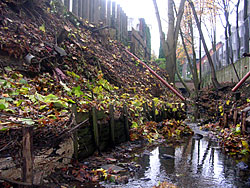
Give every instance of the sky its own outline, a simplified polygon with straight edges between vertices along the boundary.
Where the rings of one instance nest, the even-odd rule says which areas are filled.
[[[160,39],[158,25],[156,18],[154,6],[152,0],[114,0],[118,3],[119,3],[129,18],[145,18],[146,23],[147,23],[150,28],[151,32],[151,43],[152,49],[157,56],[159,52],[160,43]],[[163,31],[166,32],[167,30],[167,0],[157,0],[157,2],[162,22]],[[220,40],[224,34],[224,29],[221,23],[219,18],[218,17],[217,24],[217,29],[218,37],[217,35],[218,40]],[[209,48],[211,48],[211,43],[209,37],[208,39],[208,34],[205,29],[203,29],[204,35],[206,39],[208,47]],[[243,8],[243,4],[241,1],[241,9]],[[231,21],[234,22],[235,18],[233,20],[231,16]],[[232,0],[235,1],[236,3],[236,0]],[[234,23],[231,24],[235,25]]]
[[[119,3],[129,18],[145,18],[146,23],[149,27],[151,31],[151,44],[153,52],[158,55],[159,51],[160,43],[160,39],[158,25],[156,18],[155,13],[154,5],[152,0],[116,0],[117,3]],[[157,1],[160,12],[160,13],[167,14],[167,1],[165,0],[159,0]],[[165,27],[166,23],[167,22],[163,21],[163,27]],[[165,17],[162,15],[161,15],[161,16]]]

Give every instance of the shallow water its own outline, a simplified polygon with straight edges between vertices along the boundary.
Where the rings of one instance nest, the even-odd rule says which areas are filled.
[[[135,159],[136,162],[141,165],[141,169],[132,180],[131,178],[128,184],[124,185],[110,185],[106,187],[138,188],[143,187],[143,188],[152,187],[158,184],[159,181],[166,181],[171,182],[178,186],[178,187],[189,188],[209,187],[238,188],[250,187],[249,180],[250,177],[249,170],[245,171],[240,171],[236,166],[236,162],[231,158],[222,153],[217,143],[210,140],[206,137],[199,139],[192,137],[188,139],[184,144],[176,148],[164,145],[154,148],[151,152],[142,154],[141,157]]]

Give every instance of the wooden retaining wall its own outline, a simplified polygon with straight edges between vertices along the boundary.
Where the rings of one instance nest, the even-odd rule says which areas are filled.
[[[79,124],[84,121],[89,120],[86,124],[82,125],[77,131],[78,141],[77,153],[78,159],[82,159],[87,157],[91,155],[96,151],[101,152],[110,147],[120,144],[129,140],[129,130],[132,123],[129,120],[129,116],[127,111],[127,107],[125,104],[121,112],[115,112],[112,105],[110,105],[109,113],[105,113],[104,111],[98,111],[94,108],[88,113],[76,113],[76,123]],[[179,119],[183,119],[183,114],[186,113],[180,109],[183,109],[175,105],[171,108],[166,105],[160,111],[156,116],[156,111],[153,101],[152,103],[152,108],[149,108],[148,104],[144,102],[144,121],[153,121],[160,122],[166,119],[173,119],[171,118]],[[177,108],[177,111],[173,111],[172,108]]]
[[[39,184],[43,178],[56,168],[62,168],[70,162],[73,157],[80,160],[92,155],[96,151],[101,152],[110,147],[120,144],[129,140],[129,131],[131,124],[127,107],[125,104],[122,109],[115,111],[113,105],[110,105],[109,112],[97,111],[93,106],[88,113],[78,112],[75,104],[72,108],[72,128],[61,134],[52,138],[59,141],[54,141],[53,148],[47,148],[45,144],[44,148],[36,148],[36,143],[33,143],[34,131],[32,126],[25,127],[22,129],[18,129],[17,131],[23,131],[21,144],[23,149],[16,153],[22,153],[22,156],[6,157],[0,155],[0,179],[3,179],[12,182],[12,180],[21,179],[18,184],[30,186]],[[172,104],[171,108],[164,104],[163,107],[156,115],[156,109],[153,101],[150,106],[146,103],[143,104],[143,113],[144,121],[151,121],[151,120],[159,122],[165,119],[182,119],[185,112],[178,104]],[[18,164],[22,164],[21,168]],[[177,111],[172,109],[178,109]],[[48,129],[45,126],[44,129]]]

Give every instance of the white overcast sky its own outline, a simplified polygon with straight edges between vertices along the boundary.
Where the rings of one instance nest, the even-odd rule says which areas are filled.
[[[116,0],[121,6],[129,18],[145,18],[146,23],[147,23],[150,28],[151,32],[151,41],[152,51],[153,49],[156,54],[158,54],[160,43],[160,39],[159,35],[158,24],[156,19],[154,6],[152,0]],[[167,16],[167,1],[165,0],[157,0],[158,5],[160,10],[161,16],[166,18]],[[164,22],[166,21],[162,22],[164,28]]]
[[[151,42],[152,50],[158,55],[160,43],[160,39],[159,35],[158,24],[156,19],[154,6],[152,0],[114,0],[118,3],[119,3],[129,18],[145,18],[146,22],[149,26],[151,30]],[[167,29],[167,0],[157,0],[158,7],[160,12],[160,16],[162,21],[163,29],[166,33]],[[217,24],[218,24],[217,29],[218,36],[217,37],[220,41],[220,36],[224,34],[224,28],[223,28],[219,18],[218,17]],[[208,35],[205,29],[203,31],[209,48],[211,47],[210,43],[211,43],[208,37]],[[232,18],[236,16],[232,16],[230,21],[234,22],[235,18]],[[243,7],[243,0],[241,0],[241,10]],[[236,23],[232,23],[233,26]],[[236,0],[232,0],[235,1],[236,3]]]

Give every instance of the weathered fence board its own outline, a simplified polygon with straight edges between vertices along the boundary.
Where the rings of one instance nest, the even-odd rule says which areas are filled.
[[[33,182],[33,127],[24,127],[23,130],[23,143],[22,153],[23,161],[22,172],[22,176],[23,182],[29,183],[32,184]]]

